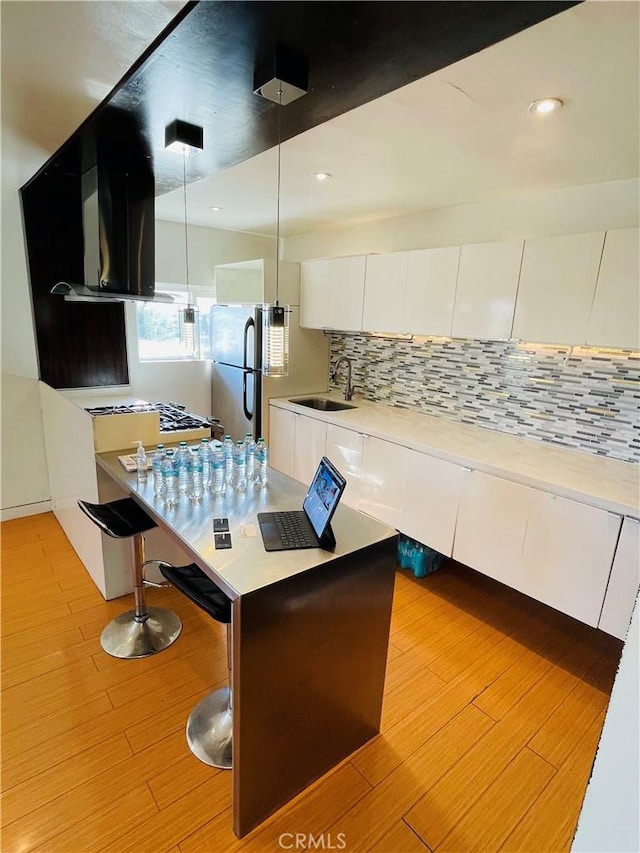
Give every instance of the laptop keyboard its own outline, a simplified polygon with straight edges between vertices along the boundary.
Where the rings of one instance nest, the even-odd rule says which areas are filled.
[[[303,512],[273,512],[274,522],[279,533],[282,543],[286,548],[307,547],[312,547],[317,546],[317,539],[309,528],[306,518]]]

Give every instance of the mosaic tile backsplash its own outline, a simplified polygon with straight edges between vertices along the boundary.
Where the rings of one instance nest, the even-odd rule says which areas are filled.
[[[428,339],[400,340],[361,335],[331,335],[331,371],[339,356],[346,355],[352,359],[356,395],[369,400],[571,448],[628,462],[640,463],[640,353],[582,348],[534,346],[511,341]],[[345,377],[341,374],[331,388],[343,390]]]

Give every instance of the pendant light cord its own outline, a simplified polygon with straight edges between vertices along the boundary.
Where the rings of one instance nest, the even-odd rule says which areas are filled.
[[[279,306],[279,245],[280,223],[280,202],[281,180],[281,139],[282,117],[282,90],[281,85],[278,92],[279,100],[278,123],[278,138],[277,161],[277,199],[276,222],[276,265],[275,290],[276,296],[275,305]]]
[[[187,300],[189,307],[191,304],[189,282],[188,234],[187,213],[187,195],[186,172],[186,153],[183,148],[183,193],[184,213],[185,235],[185,268],[187,292]]]

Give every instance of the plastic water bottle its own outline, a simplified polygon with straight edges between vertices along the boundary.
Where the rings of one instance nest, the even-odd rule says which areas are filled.
[[[189,465],[190,451],[186,441],[180,441],[177,452],[178,470],[178,486],[180,492],[187,492],[189,485]]]
[[[148,462],[146,452],[142,442],[138,440],[133,443],[137,445],[136,462],[137,478],[138,482],[143,483],[147,481],[148,473],[148,467],[147,469]]]
[[[177,504],[179,497],[178,474],[178,462],[174,455],[174,451],[169,448],[166,452],[163,464],[165,487],[165,501],[167,506],[171,507]]]
[[[200,447],[196,447],[190,454],[189,465],[189,499],[196,501],[202,500],[203,492],[203,458]]]
[[[236,490],[241,491],[245,491],[247,487],[246,466],[246,447],[243,440],[238,440],[233,451],[233,485]]]
[[[255,441],[251,433],[246,433],[245,436],[244,441],[246,449],[246,473],[247,485],[253,484],[255,475]]]
[[[213,494],[220,495],[224,493],[226,489],[225,471],[226,467],[225,456],[222,443],[217,441],[210,445],[211,484],[211,490]]]
[[[260,486],[265,486],[267,482],[268,454],[268,448],[263,438],[258,438],[256,443],[255,456],[256,475],[255,480],[256,484]]]
[[[233,441],[231,435],[228,434],[223,437],[223,447],[225,459],[225,481],[227,485],[232,485],[233,473]]]
[[[209,443],[209,439],[203,437],[200,444],[200,452],[203,468],[203,476],[202,485],[205,490],[210,488],[211,484],[211,471],[210,462]]]
[[[163,465],[165,457],[165,448],[163,444],[158,444],[155,451],[152,456],[152,464],[154,491],[155,496],[159,496],[163,494],[165,489]]]

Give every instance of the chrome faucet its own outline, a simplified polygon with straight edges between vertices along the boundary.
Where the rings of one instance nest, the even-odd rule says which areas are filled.
[[[344,395],[344,399],[347,401],[351,400],[354,392],[355,388],[352,384],[352,363],[350,358],[346,356],[342,356],[338,360],[335,365],[332,375],[332,380],[335,381],[339,369],[343,363],[346,363],[348,368],[347,378]]]

